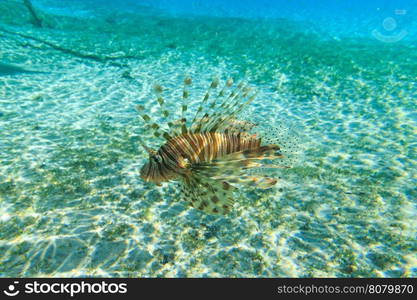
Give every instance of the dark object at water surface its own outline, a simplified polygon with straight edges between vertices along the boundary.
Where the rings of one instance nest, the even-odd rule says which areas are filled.
[[[32,19],[31,21],[34,26],[38,27],[42,27],[42,21],[39,17],[35,11],[35,10],[32,4],[29,0],[23,0],[24,5],[28,8],[30,15],[31,13]]]

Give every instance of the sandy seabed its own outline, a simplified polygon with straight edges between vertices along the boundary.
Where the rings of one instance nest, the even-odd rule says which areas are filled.
[[[39,10],[43,21],[42,27],[35,27],[24,6],[14,1],[0,2],[0,9],[9,13],[0,14],[0,153],[0,276],[25,277],[41,276],[213,277],[417,277],[417,115],[415,74],[411,71],[417,69],[417,50],[411,43],[401,42],[390,44],[363,38],[324,39],[318,32],[306,30],[305,24],[282,20],[258,21],[228,18],[170,16],[148,7],[137,6],[125,11],[77,6],[77,10]],[[144,130],[134,106],[142,104],[153,118],[161,118],[150,89],[156,81],[167,89],[166,104],[174,111],[179,107],[184,75],[192,78],[190,107],[195,109],[212,77],[246,79],[259,93],[248,110],[249,115],[271,127],[284,123],[300,136],[300,158],[292,169],[278,171],[281,178],[276,188],[269,190],[245,190],[237,194],[233,211],[225,217],[206,215],[181,201],[177,186],[173,183],[158,187],[142,182],[137,173],[148,156],[140,147],[139,137],[155,148],[162,142]]]

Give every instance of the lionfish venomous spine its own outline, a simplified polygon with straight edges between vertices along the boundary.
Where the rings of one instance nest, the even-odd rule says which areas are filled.
[[[156,151],[149,148],[141,141],[142,146],[149,154],[149,161],[141,168],[140,177],[145,181],[159,185],[163,182],[172,181],[180,181],[182,197],[195,208],[211,214],[226,214],[233,207],[233,192],[240,186],[249,186],[265,189],[272,187],[278,181],[259,172],[249,172],[249,170],[261,170],[287,166],[276,162],[285,160],[281,146],[264,137],[256,131],[256,124],[236,119],[243,109],[255,98],[255,94],[242,82],[234,86],[232,79],[228,79],[222,88],[218,89],[218,80],[213,80],[204,95],[191,121],[187,121],[186,115],[188,108],[189,88],[191,80],[188,76],[184,81],[181,109],[181,118],[174,122],[167,122],[168,130],[165,130],[146,113],[144,106],[138,105],[137,109],[146,124],[145,128],[152,129],[154,136],[165,138],[165,143]],[[165,105],[163,90],[160,85],[154,85],[154,91],[163,117],[168,118],[170,114]]]

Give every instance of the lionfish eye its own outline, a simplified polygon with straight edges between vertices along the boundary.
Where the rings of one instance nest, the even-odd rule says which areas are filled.
[[[153,162],[157,163],[161,163],[161,158],[157,155],[153,155],[151,158]]]

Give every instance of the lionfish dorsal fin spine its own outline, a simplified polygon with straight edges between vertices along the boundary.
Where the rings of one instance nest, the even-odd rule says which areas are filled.
[[[181,119],[183,119],[188,108],[188,102],[189,92],[188,88],[191,84],[192,83],[192,79],[191,78],[187,76],[184,80],[183,83],[182,103],[181,110]]]
[[[163,91],[163,87],[158,84],[153,85],[153,90],[156,96],[156,99],[159,105],[161,116],[166,119],[170,118],[170,114],[167,108],[166,109],[166,104],[164,99],[162,95]],[[156,136],[161,136],[166,140],[168,140],[177,135],[181,132],[178,128],[178,124],[171,122],[167,122],[166,124],[168,125],[169,129],[169,133],[165,131],[161,130],[155,134],[154,132],[155,137]],[[158,127],[154,126],[156,130],[157,129],[159,128],[159,124]],[[185,79],[184,82],[185,83],[187,79]]]
[[[224,127],[228,128],[227,127],[231,121],[235,119],[236,115],[240,113],[244,107],[252,101],[255,97],[255,95],[250,96],[245,102],[240,104],[241,105],[237,105],[237,102],[235,107],[231,107],[231,109],[226,110],[222,116],[222,117],[217,120],[218,121],[214,123],[213,127],[209,128],[208,130],[222,129]]]
[[[215,97],[211,97],[211,100],[207,107],[210,112],[206,112],[202,117],[199,117],[201,112],[203,111],[203,107],[206,103],[208,99],[209,92],[211,88],[215,88],[219,85],[217,80],[213,80],[200,106],[197,110],[197,112],[192,122],[193,131],[194,133],[205,132],[204,128],[208,124],[212,122],[213,118],[218,115],[218,110],[224,102],[227,102],[234,93],[236,88],[229,93],[226,93],[227,89],[230,89],[233,85],[233,79],[228,78],[225,83],[222,89],[217,93]]]
[[[192,79],[188,76],[184,78],[183,83],[182,101],[181,110],[180,126],[181,130],[181,134],[184,134],[188,132],[186,125],[186,119],[185,115],[188,109],[188,102],[189,92],[188,88],[191,84],[192,83]]]
[[[233,83],[233,81],[230,77],[223,86],[221,90],[217,93],[215,97],[213,97],[208,107],[210,110],[214,110],[216,106],[217,103],[218,105],[218,99],[224,97],[225,92],[227,88],[231,86]]]
[[[157,102],[158,102],[161,114],[164,118],[168,118],[170,114],[169,113],[165,106],[165,101],[162,95],[163,89],[159,84],[155,84],[153,87],[153,89],[155,93]]]
[[[191,125],[197,124],[197,121],[200,115],[203,111],[203,110],[211,95],[212,90],[217,88],[218,86],[218,81],[215,77],[214,79],[212,79],[211,83],[206,91],[204,96],[200,103],[199,107],[198,107],[193,119],[192,120]]]
[[[227,129],[229,123],[235,118],[237,114],[241,112],[243,108],[251,102],[255,98],[255,94],[250,95],[250,89],[243,84],[241,81],[236,87],[236,88],[231,91],[229,95],[224,98],[222,102],[218,107],[216,111],[210,116],[210,120],[203,125],[200,130],[204,132],[214,131]]]
[[[211,117],[209,122],[208,122],[203,126],[202,131],[212,131],[216,129],[217,128],[216,124],[229,113],[229,109],[234,107],[238,104],[241,99],[240,94],[241,94],[241,90],[243,86],[243,82],[239,82],[236,87],[232,90],[230,92],[226,97],[224,97],[222,102],[218,105],[217,109]]]
[[[140,115],[142,119],[145,123],[145,130],[149,130],[151,131],[153,136],[158,137],[162,136],[165,138],[169,136],[169,133],[161,129],[160,125],[156,122],[146,113],[145,112],[145,107],[142,105],[137,105],[136,108],[137,111]],[[158,102],[161,109],[162,113],[165,118],[169,116],[169,112],[168,111],[164,109],[164,100],[161,95],[157,95],[157,102]],[[159,94],[162,90],[163,89],[159,86],[154,86],[154,89],[159,91]]]

